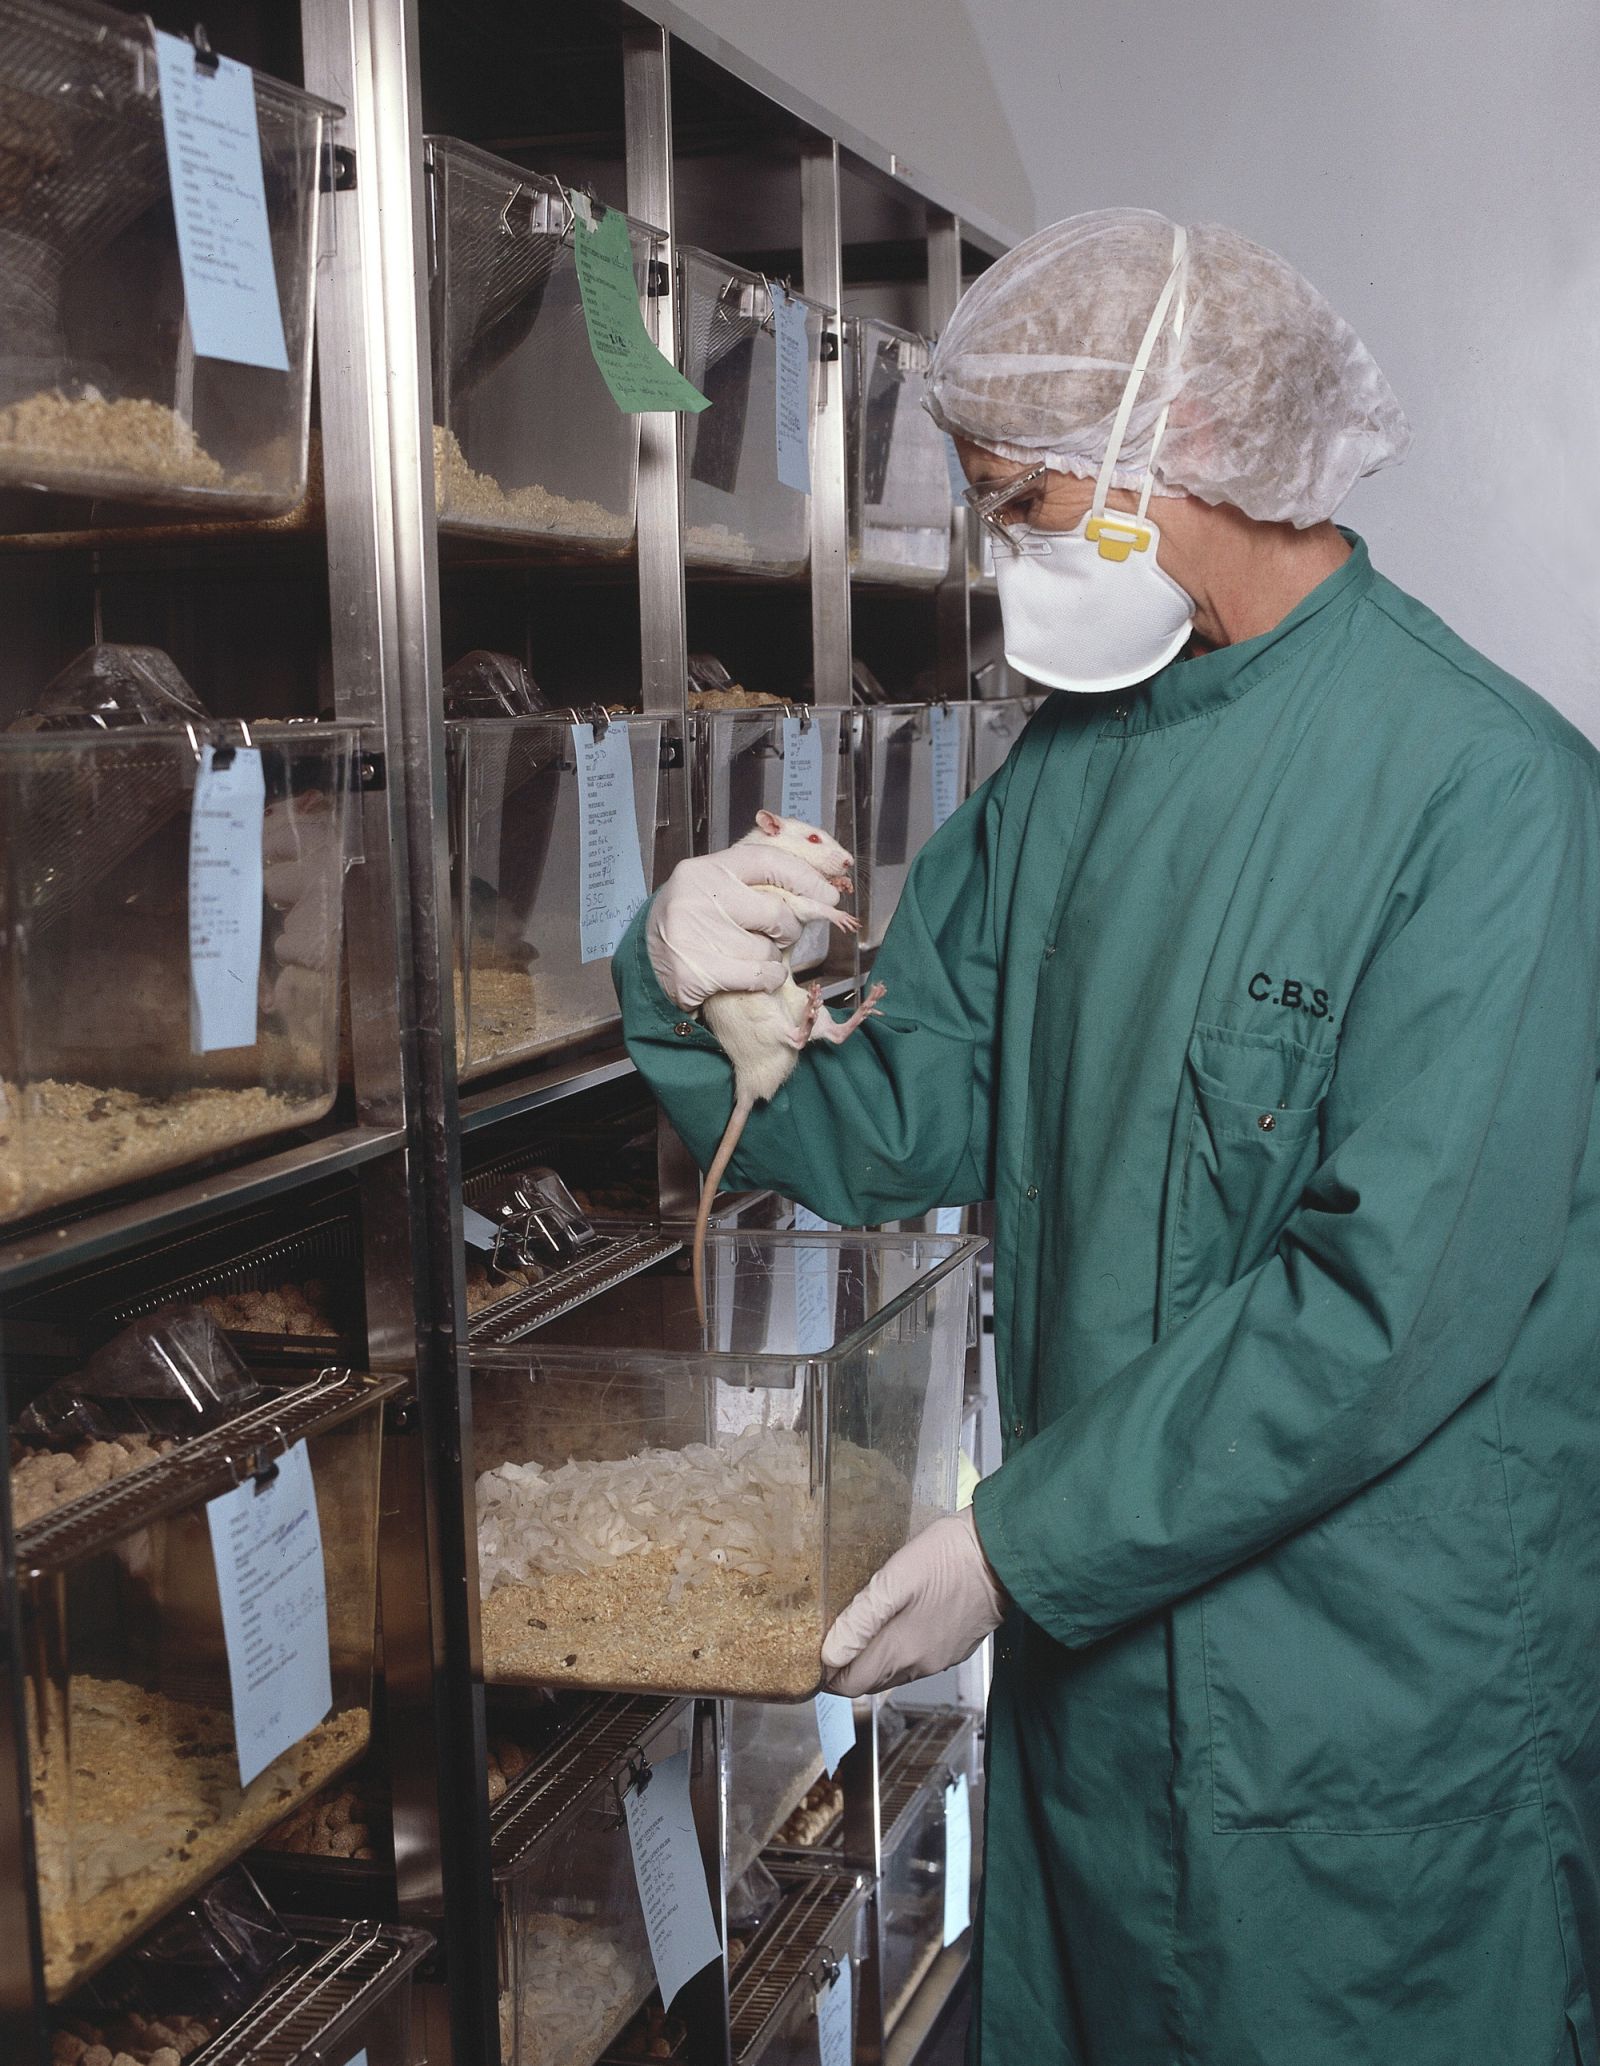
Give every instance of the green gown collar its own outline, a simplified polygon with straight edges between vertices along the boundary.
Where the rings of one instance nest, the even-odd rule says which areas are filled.
[[[1172,663],[1134,690],[1121,692],[1113,701],[1124,713],[1120,722],[1113,718],[1109,728],[1118,732],[1154,731],[1220,709],[1251,689],[1331,628],[1332,622],[1369,589],[1375,578],[1366,546],[1358,535],[1339,527],[1353,549],[1344,564],[1317,586],[1272,630],[1253,639]]]

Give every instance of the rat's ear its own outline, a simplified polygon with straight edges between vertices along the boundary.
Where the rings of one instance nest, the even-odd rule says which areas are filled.
[[[769,810],[763,809],[756,814],[756,825],[758,830],[768,837],[777,837],[782,828],[782,819]]]

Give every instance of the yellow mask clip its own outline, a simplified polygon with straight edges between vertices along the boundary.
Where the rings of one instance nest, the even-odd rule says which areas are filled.
[[[1085,535],[1086,541],[1097,543],[1100,557],[1118,563],[1125,562],[1133,551],[1148,551],[1152,535],[1148,527],[1133,520],[1107,512],[1097,516],[1091,515],[1086,524]]]

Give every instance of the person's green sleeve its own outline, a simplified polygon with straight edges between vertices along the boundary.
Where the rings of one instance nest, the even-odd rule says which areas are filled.
[[[841,1046],[814,1044],[804,1052],[784,1089],[750,1117],[730,1176],[741,1185],[772,1187],[835,1223],[872,1225],[989,1195],[997,992],[993,863],[1002,773],[948,819],[914,862],[871,974],[886,986],[882,1017],[870,1021]],[[629,1053],[703,1169],[708,1166],[732,1110],[732,1071],[711,1033],[666,997],[648,959],[648,905],[635,918],[612,963]]]
[[[1042,1431],[979,1487],[974,1505],[982,1542],[1002,1582],[1024,1612],[1064,1645],[1085,1645],[1166,1607],[1336,1507],[1407,1457],[1502,1369],[1527,1312],[1560,1256],[1595,1097],[1600,1020],[1600,817],[1594,770],[1564,749],[1531,747],[1495,757],[1436,800],[1348,1010],[1323,1120],[1322,1159],[1268,1259],[1182,1320],[1093,1395]]]

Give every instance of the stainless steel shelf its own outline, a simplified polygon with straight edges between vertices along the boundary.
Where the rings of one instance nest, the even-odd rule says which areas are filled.
[[[608,1047],[599,1051],[561,1058],[538,1070],[475,1092],[464,1092],[459,1097],[460,1126],[464,1134],[525,1114],[635,1073],[633,1060],[620,1049]]]
[[[504,1152],[489,1130],[633,1077],[618,1031],[604,1028],[588,1048],[462,1087],[455,1082],[449,841],[440,675],[477,575],[458,546],[438,540],[434,501],[426,214],[419,145],[428,98],[471,107],[497,57],[461,23],[496,16],[486,0],[298,0],[304,82],[347,109],[333,136],[354,153],[360,178],[326,197],[316,288],[325,517],[320,524],[203,535],[153,519],[121,538],[36,537],[10,550],[108,555],[119,581],[203,578],[244,558],[275,582],[327,587],[327,683],[336,713],[381,741],[387,779],[361,796],[362,866],[349,875],[345,918],[357,1108],[401,1122],[330,1129],[0,1237],[0,1297],[140,1252],[193,1235],[222,1238],[247,1212],[344,1173],[371,1361],[414,1380],[412,1410],[387,1432],[379,1540],[396,1868],[383,1899],[438,1937],[440,1978],[424,1986],[427,2050],[438,2066],[495,2066],[497,1988],[477,1594],[465,1293],[459,1244],[463,1134],[479,1134],[476,1161]],[[975,253],[996,255],[1006,231],[968,218],[900,161],[725,45],[672,0],[601,0],[570,30],[555,13],[535,31],[572,61],[560,87],[630,210],[667,232],[667,259],[691,209],[677,196],[701,99],[737,102],[764,174],[736,211],[791,263],[797,233],[803,287],[833,309],[882,247],[843,229],[846,215],[892,218],[902,288],[928,252],[928,328],[945,321]],[[811,570],[806,582],[694,581],[691,612],[683,561],[681,429],[669,414],[642,418],[637,556],[594,576],[593,597],[636,586],[641,709],[683,727],[689,634],[748,604],[798,626],[810,586],[811,670],[819,708],[851,701],[852,610],[843,383],[833,380],[820,404],[813,460]],[[25,1758],[6,1723],[22,1714],[15,1597],[0,1602],[0,2056],[46,2066],[39,1974],[29,1945],[31,1861]],[[697,1831],[714,1876],[721,1849],[726,1750],[715,1704],[699,1704],[692,1770]],[[682,2001],[694,2056],[708,2066],[732,2066],[726,1968],[704,1974]],[[931,625],[941,696],[965,694],[971,657],[965,583],[953,575]],[[944,2016],[966,1962],[944,1953],[907,2010],[888,2055],[899,2066]],[[526,607],[530,641],[577,568],[555,579],[538,556],[489,555],[485,591],[539,567]],[[692,846],[690,777],[662,771],[657,878]],[[672,1239],[699,1179],[664,1128],[656,1201]],[[296,44],[265,0],[235,11],[267,69]],[[516,118],[548,139],[551,89],[535,67],[511,68]],[[269,2066],[279,2032],[265,2022],[240,2033],[239,2066]],[[865,980],[866,962],[823,988],[835,1005]],[[662,296],[660,343],[673,354],[675,308]],[[771,1202],[759,1194],[726,1202],[721,1218]],[[562,128],[551,149],[583,151]]]
[[[404,1130],[357,1125],[181,1182],[151,1195],[137,1195],[64,1221],[53,1221],[0,1242],[0,1292],[9,1293],[62,1272],[107,1258],[131,1247],[193,1227],[219,1215],[270,1199],[313,1181],[357,1168],[405,1145]]]

